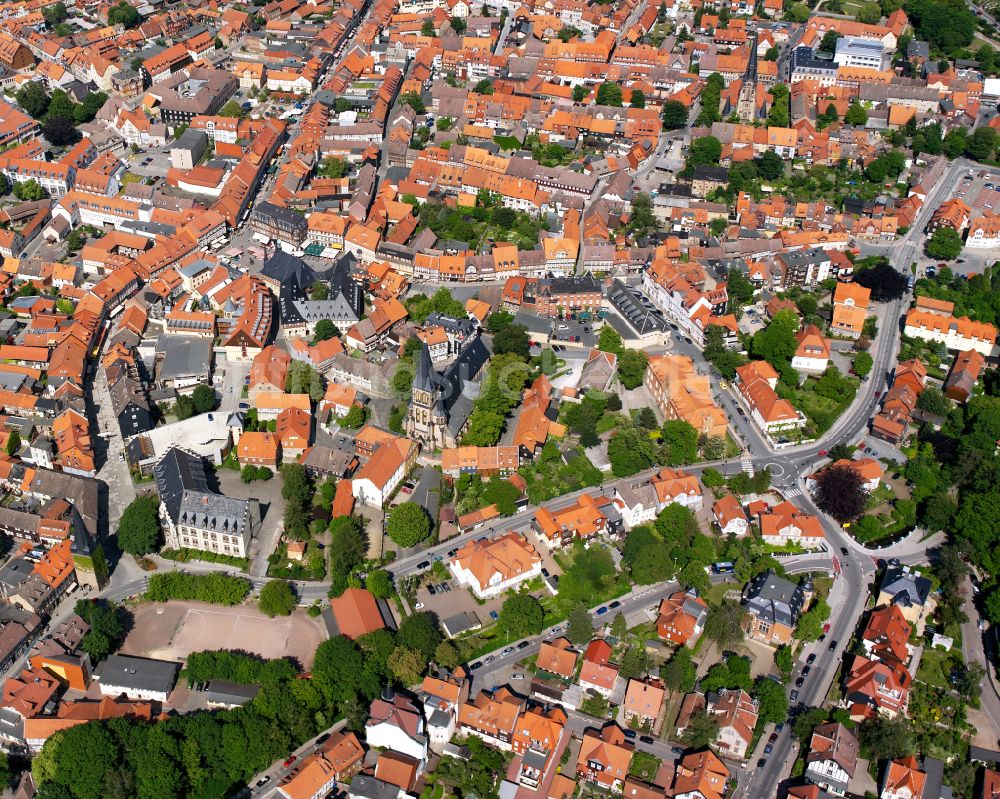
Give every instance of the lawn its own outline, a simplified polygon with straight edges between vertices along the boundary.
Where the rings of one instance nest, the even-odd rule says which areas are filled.
[[[661,761],[656,757],[648,753],[636,750],[633,754],[632,760],[629,769],[629,774],[646,782],[651,782],[655,777],[661,765]]]
[[[521,148],[521,142],[514,137],[510,136],[494,136],[494,142],[500,146],[503,150],[510,151],[515,151]]]
[[[613,429],[618,425],[620,418],[617,414],[606,412],[597,423],[595,427],[597,433],[600,434],[607,432]]]
[[[954,664],[952,652],[926,647],[923,651],[916,678],[929,685],[946,690],[950,690],[948,676]]]

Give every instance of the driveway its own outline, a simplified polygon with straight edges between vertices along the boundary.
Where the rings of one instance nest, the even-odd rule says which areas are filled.
[[[266,481],[258,481],[248,484],[242,482],[239,472],[225,468],[221,468],[216,471],[222,493],[227,496],[258,499],[261,505],[262,524],[250,547],[251,566],[250,571],[251,576],[262,577],[266,575],[268,565],[267,558],[276,549],[282,528],[282,522],[285,504],[281,494],[282,481],[278,474]]]

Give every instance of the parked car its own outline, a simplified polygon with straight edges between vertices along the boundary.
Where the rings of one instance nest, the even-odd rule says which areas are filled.
[[[522,650],[528,648],[531,644],[531,642],[527,641],[521,641],[517,646],[517,650]]]
[[[514,680],[524,680],[526,676],[522,673],[518,672],[519,673],[514,673],[511,675],[511,679]]]
[[[816,655],[817,654],[813,653],[807,657],[806,662],[808,664],[812,664],[816,659]]]
[[[811,666],[807,665],[802,669],[802,676],[805,677],[809,674],[811,670]]]
[[[627,729],[623,731],[625,737],[630,740],[634,740],[637,736],[636,731],[631,729]]]
[[[543,567],[541,571],[542,576],[546,578],[550,576],[548,569]]]
[[[829,650],[831,651],[835,650],[838,644],[837,640],[832,640],[828,647]]]
[[[770,755],[773,750],[773,745],[769,743],[765,746],[764,750],[764,754],[766,755]]]
[[[776,741],[778,737],[778,733],[777,732],[773,732],[769,738],[768,740],[768,744],[772,744]]]
[[[417,568],[418,571],[423,570],[430,567],[431,564],[430,561],[425,560],[418,563]]]
[[[654,740],[651,736],[647,735],[643,735],[639,737],[640,742],[647,744],[653,744]]]
[[[767,761],[766,758],[760,758],[757,762],[757,769],[761,769],[765,767]]]
[[[805,679],[802,675],[796,679],[795,683],[795,687],[797,688],[801,688],[804,683]]]
[[[472,670],[476,670],[482,667],[482,665],[483,665],[481,661],[476,661],[470,665],[470,669]]]
[[[608,608],[606,606],[602,606],[596,611],[596,615],[600,616],[605,614],[608,612]]]
[[[428,591],[431,595],[435,595],[437,592],[437,590],[433,584],[429,584],[431,585],[428,585]]]
[[[284,761],[283,765],[286,769],[297,761],[297,756],[293,754],[289,758]]]
[[[792,690],[790,694],[790,699],[792,702],[797,701],[799,695],[799,691],[797,690]]]
[[[615,600],[608,605],[609,609],[613,609],[617,608],[621,606],[621,602],[617,600]]]
[[[316,745],[320,745],[324,743],[329,739],[330,735],[329,733],[325,733],[318,737],[315,742]]]
[[[493,610],[494,611],[490,611],[489,615],[494,621],[498,621],[499,617],[497,611]]]
[[[514,652],[514,647],[512,646],[508,646],[510,647],[506,647],[502,652],[502,655],[506,655],[510,654]]]
[[[260,787],[264,785],[270,781],[271,777],[266,775],[260,779],[256,783],[256,787]]]

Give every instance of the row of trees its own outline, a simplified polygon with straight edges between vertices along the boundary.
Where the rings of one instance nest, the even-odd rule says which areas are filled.
[[[153,574],[149,579],[146,595],[146,599],[156,602],[165,602],[171,600],[203,601],[208,603],[232,606],[242,603],[251,591],[251,584],[248,579],[219,572],[209,572],[202,574],[192,574],[178,571]]]
[[[56,146],[72,144],[80,139],[80,135],[75,126],[92,121],[107,99],[107,94],[103,92],[89,92],[81,103],[76,103],[63,89],[54,89],[50,96],[39,82],[32,81],[23,85],[15,95],[19,105],[32,117],[41,121],[43,134],[50,143]]]

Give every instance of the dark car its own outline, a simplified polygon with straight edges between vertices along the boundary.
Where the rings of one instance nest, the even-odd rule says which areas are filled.
[[[435,595],[437,592],[437,590],[433,584],[429,585],[428,586],[428,591],[431,595]]]
[[[329,733],[325,733],[318,737],[315,742],[316,745],[320,745],[324,743],[329,739],[330,735]]]
[[[621,603],[621,602],[616,600],[612,602],[607,606],[611,609],[614,609],[620,607]]]
[[[596,615],[603,615],[607,613],[608,612],[608,608],[606,606],[602,606],[596,611]]]
[[[757,763],[757,769],[761,769],[765,767],[767,761],[766,758],[760,758]]]
[[[775,727],[775,732],[779,734],[781,733],[784,727],[784,722],[779,722]]]
[[[777,740],[778,736],[778,732],[776,731],[771,734],[768,740],[768,744],[772,744]]]
[[[828,649],[832,651],[833,650],[837,647],[838,643],[836,640],[834,640],[829,644]]]
[[[548,577],[551,575],[550,574],[547,568],[542,568],[541,573],[544,577]]]
[[[790,700],[793,702],[797,700],[799,695],[799,691],[797,690],[792,690],[790,694]]]
[[[531,644],[531,642],[527,641],[521,641],[517,646],[517,650],[522,650],[528,648]]]
[[[264,785],[268,782],[270,781],[270,776],[264,776],[256,782],[256,786],[259,787]]]
[[[470,670],[476,670],[482,667],[482,662],[478,661],[473,663],[472,663],[470,667]]]
[[[845,556],[845,557],[849,555],[849,550],[845,547],[843,546],[839,548],[843,556]]]
[[[802,669],[802,676],[805,677],[810,673],[811,669],[812,668],[808,665]]]
[[[632,740],[636,738],[637,734],[634,730],[630,729],[626,729],[623,734],[627,739]]]
[[[805,678],[801,676],[796,679],[795,683],[795,687],[797,688],[801,688],[804,683],[805,679]]]
[[[639,737],[640,742],[650,745],[654,743],[654,739],[650,736],[646,735],[643,735]]]
[[[773,745],[769,743],[765,746],[764,750],[764,754],[766,755],[770,755],[772,753],[773,749]]]
[[[430,567],[430,561],[424,560],[426,561],[421,561],[417,566],[417,570],[422,570]]]

